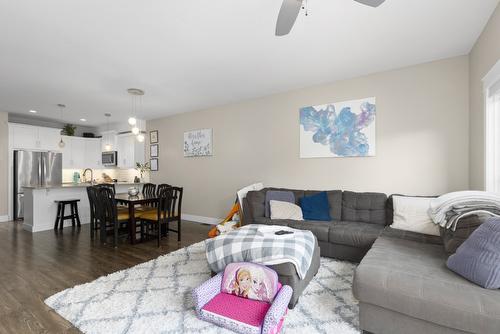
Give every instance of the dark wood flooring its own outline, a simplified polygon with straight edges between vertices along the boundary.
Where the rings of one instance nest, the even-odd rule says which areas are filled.
[[[178,243],[176,233],[162,239],[160,248],[157,248],[155,240],[132,245],[123,240],[116,249],[109,245],[101,245],[98,239],[90,240],[89,225],[82,225],[81,229],[69,227],[60,232],[48,231],[33,234],[22,229],[22,224],[18,222],[0,223],[0,333],[79,333],[77,329],[45,305],[43,301],[55,293],[75,285],[91,281],[103,275],[124,269],[205,239],[210,226],[191,222],[182,222],[182,242]]]

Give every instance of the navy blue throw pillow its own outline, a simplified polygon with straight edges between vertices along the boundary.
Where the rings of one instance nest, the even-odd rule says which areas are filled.
[[[309,220],[330,221],[331,219],[329,212],[330,210],[327,194],[326,192],[321,192],[314,195],[304,197],[300,199],[300,206],[302,210],[304,220]]]

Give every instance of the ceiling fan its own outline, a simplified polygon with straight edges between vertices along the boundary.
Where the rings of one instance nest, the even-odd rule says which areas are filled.
[[[281,36],[286,35],[290,32],[301,9],[303,5],[304,0],[283,0],[283,2],[279,14],[276,27],[276,36]],[[381,5],[385,0],[353,0],[362,4],[367,5],[373,7],[377,7]]]

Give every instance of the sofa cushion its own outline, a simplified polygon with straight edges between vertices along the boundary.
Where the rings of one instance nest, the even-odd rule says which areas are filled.
[[[446,268],[446,255],[441,245],[426,244],[402,239],[380,236],[356,269],[353,284],[353,291],[355,296],[360,302],[374,305],[407,315],[419,319],[466,332],[477,333],[497,333],[500,326],[500,290],[490,290],[484,289],[464,279]]]
[[[303,221],[292,221],[287,225],[290,227],[302,230],[308,230],[312,232],[316,236],[317,240],[322,241],[328,242],[328,235],[330,228],[335,224],[330,221],[311,221],[305,220]]]
[[[381,236],[396,238],[428,244],[442,245],[443,241],[441,237],[430,235],[409,231],[394,229],[388,226],[382,231]]]
[[[342,221],[364,222],[382,225],[386,225],[386,215],[385,215],[387,196],[382,193],[359,193],[348,191],[344,191],[342,197],[343,197],[342,204]]]
[[[309,220],[330,221],[331,219],[329,212],[330,211],[328,199],[326,192],[320,192],[314,195],[306,196],[302,197],[299,202],[301,207],[304,219]]]
[[[248,209],[249,209],[254,220],[255,220],[260,217],[265,217],[265,191],[261,190],[259,191],[251,191],[247,193],[246,200],[248,204]]]
[[[330,190],[326,191],[328,199],[329,207],[329,211],[331,220],[340,221],[342,217],[342,190]],[[307,190],[304,192],[304,196],[309,196],[320,193],[322,191],[311,190]]]
[[[253,223],[258,224],[277,225],[284,226],[288,226],[289,223],[293,221],[289,220],[283,219],[273,219],[265,217],[257,217],[259,218],[255,218]]]
[[[376,224],[372,224],[360,222],[343,222],[343,221],[335,224],[329,229],[328,242],[333,243],[362,248],[369,248],[384,229],[384,226]]]
[[[445,251],[449,254],[455,253],[457,249],[483,222],[478,216],[475,215],[462,218],[458,221],[455,231],[451,229],[440,228],[440,232],[443,242]]]
[[[270,202],[272,200],[286,202],[288,202],[296,205],[295,197],[292,191],[282,191],[268,190],[265,195],[265,216],[267,217],[271,217]]]

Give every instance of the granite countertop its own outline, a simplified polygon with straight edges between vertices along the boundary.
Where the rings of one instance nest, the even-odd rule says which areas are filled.
[[[59,185],[37,186],[25,186],[22,188],[31,189],[51,189],[70,188],[74,188],[87,187],[91,185],[95,185],[102,184],[104,183],[97,183],[95,182],[91,183],[85,182],[81,182],[83,183],[63,183]],[[124,182],[114,182],[115,185],[130,185],[130,186],[143,184],[144,183]]]

